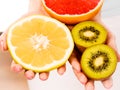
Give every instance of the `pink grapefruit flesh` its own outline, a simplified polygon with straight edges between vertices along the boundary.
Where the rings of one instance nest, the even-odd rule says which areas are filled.
[[[62,14],[60,15],[65,14],[73,15],[76,14],[82,14],[86,13],[95,8],[98,4],[100,0],[45,0],[46,5],[51,9],[58,14]]]

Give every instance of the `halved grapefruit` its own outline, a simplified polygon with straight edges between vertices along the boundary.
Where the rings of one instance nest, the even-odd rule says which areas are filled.
[[[9,50],[15,62],[21,65],[26,69],[35,71],[36,72],[46,72],[53,69],[57,68],[64,64],[68,59],[73,50],[74,46],[74,43],[69,29],[62,23],[55,19],[50,18],[50,17],[38,15],[31,15],[20,20],[11,26],[8,32],[7,38],[7,42]]]
[[[104,0],[42,0],[42,2],[43,6],[48,14],[50,14],[50,16],[55,18],[67,24],[75,24],[81,21],[89,20],[90,19],[94,17],[100,10],[103,4]]]

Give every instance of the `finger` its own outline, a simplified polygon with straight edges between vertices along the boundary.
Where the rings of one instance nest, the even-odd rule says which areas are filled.
[[[23,69],[21,65],[17,64],[13,61],[12,60],[11,66],[11,70],[15,72],[19,72],[23,71]]]
[[[73,70],[77,78],[81,83],[85,85],[86,84],[88,80],[86,76],[81,72],[77,72],[74,68]]]
[[[120,54],[118,52],[118,48],[117,48],[115,36],[105,24],[100,20],[99,24],[100,22],[106,29],[108,33],[108,38],[107,36],[106,44],[110,46],[115,50],[118,60],[119,62],[120,60]]]
[[[118,48],[117,48],[115,35],[113,35],[109,30],[108,32],[108,36],[109,40],[107,40],[107,44],[115,50],[118,60],[119,62],[120,60],[120,56],[118,52]]]
[[[89,80],[86,84],[85,86],[85,90],[94,90],[95,89],[94,82],[93,80]]]
[[[79,81],[83,84],[86,84],[87,80],[87,77],[81,72],[80,63],[77,58],[77,54],[76,56],[77,52],[74,50],[72,54],[69,59],[69,61],[72,66],[74,72]]]
[[[63,75],[66,70],[66,65],[64,63],[64,65],[57,69],[57,71],[59,75]]]
[[[113,48],[115,50],[117,50],[116,41],[115,43],[116,38],[115,37],[112,33],[113,32],[108,31],[108,33],[107,44]]]
[[[80,72],[81,68],[80,67],[80,63],[77,58],[76,54],[76,50],[75,52],[74,50],[69,59],[69,61],[73,68],[74,69],[79,72]]]
[[[8,49],[7,45],[6,41],[7,42],[6,40],[7,36],[6,32],[2,33],[2,35],[0,37],[0,48],[3,52],[4,51]]]
[[[113,85],[113,81],[111,77],[107,79],[102,81],[103,86],[107,89],[110,89]]]
[[[29,70],[24,72],[26,73],[24,74],[26,78],[30,80],[34,78],[35,77],[35,73],[33,71]]]
[[[35,14],[39,14],[49,16],[48,13],[47,13],[42,5],[41,0],[35,0],[37,1],[31,0],[29,0],[29,6],[28,10],[29,12],[33,12]]]
[[[101,11],[99,11],[96,16],[92,18],[92,20],[98,22],[98,23],[101,22]]]
[[[39,74],[39,78],[43,81],[47,80],[49,76],[49,72],[44,72]]]

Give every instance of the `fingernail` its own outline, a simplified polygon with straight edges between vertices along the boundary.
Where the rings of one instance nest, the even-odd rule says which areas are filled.
[[[94,90],[94,85],[93,84],[89,82],[86,86],[86,90]]]
[[[41,75],[40,73],[40,78],[43,82],[44,81],[48,79],[48,75],[46,73],[42,73]]]
[[[90,86],[86,87],[86,90],[94,90],[94,87],[93,86]]]
[[[112,78],[110,78],[104,81],[103,82],[104,87],[109,90],[113,85],[113,83]]]
[[[26,78],[30,80],[31,80],[35,77],[35,73],[34,72],[29,70],[30,71],[26,71],[25,74]]]
[[[65,71],[66,70],[60,69],[59,69],[58,73],[60,74],[58,75],[63,75]]]
[[[80,77],[80,81],[84,86],[86,84],[87,80],[87,78],[85,77],[86,76],[81,73]]]
[[[16,65],[15,67],[14,65],[14,71],[17,72],[21,72],[22,71],[22,67],[20,65]]]
[[[20,72],[21,68],[17,67],[15,68],[16,70],[16,72]]]
[[[80,72],[80,66],[78,65],[74,66],[73,69],[74,69],[78,72]]]

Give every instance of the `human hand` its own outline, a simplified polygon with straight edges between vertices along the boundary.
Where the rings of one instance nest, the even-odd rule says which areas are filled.
[[[69,61],[72,66],[74,72],[78,80],[84,85],[86,90],[94,90],[95,86],[94,85],[94,80],[92,80],[88,79],[82,71],[81,69],[80,62],[81,54],[82,54],[77,48],[76,50],[76,46],[74,50],[74,51],[69,59]],[[104,25],[100,17],[100,12],[96,17],[92,19],[92,20],[97,22],[103,25],[108,31],[108,36],[106,42],[106,44],[113,48],[115,51],[118,58],[118,62],[120,59],[120,55],[118,54],[116,45],[115,41],[115,37],[108,28],[109,27],[106,27],[105,23]],[[112,87],[113,84],[112,79],[111,77],[108,78],[104,80],[101,80],[102,83],[104,87],[108,89]]]
[[[40,14],[48,16],[48,15],[44,10],[41,4],[41,0],[30,0],[28,13],[23,16],[19,19],[17,21],[30,15],[36,14]],[[27,79],[33,79],[35,77],[36,73],[30,70],[27,70],[27,71],[20,65],[14,62],[14,59],[11,64],[11,70],[15,72],[24,72],[24,74]],[[4,51],[8,50],[8,47],[6,42],[7,32],[9,29],[9,27],[7,31],[6,29],[5,33],[4,31],[0,37],[0,48],[3,52]],[[41,72],[43,73],[39,73],[39,78],[42,80],[47,80],[49,76],[49,72]],[[62,75],[66,70],[65,63],[64,65],[58,68],[57,67],[57,71],[59,75]],[[13,25],[15,23],[14,21]]]
[[[19,72],[24,71],[25,73],[25,75],[27,79],[31,79],[34,78],[35,74],[36,73],[30,70],[27,71],[24,69],[23,68],[21,65],[17,64],[13,61],[11,65],[11,69],[16,72]],[[0,43],[0,49],[4,51],[8,50],[7,44],[6,44],[7,30],[0,36],[0,41],[1,45]],[[40,79],[42,80],[46,80],[48,78],[49,74],[49,72],[42,72],[44,73],[40,73]],[[61,66],[61,67],[57,69],[58,72],[61,76],[65,71],[65,65]],[[23,18],[28,16],[31,14],[28,14],[22,17]],[[9,29],[8,28],[8,30],[9,30]]]

